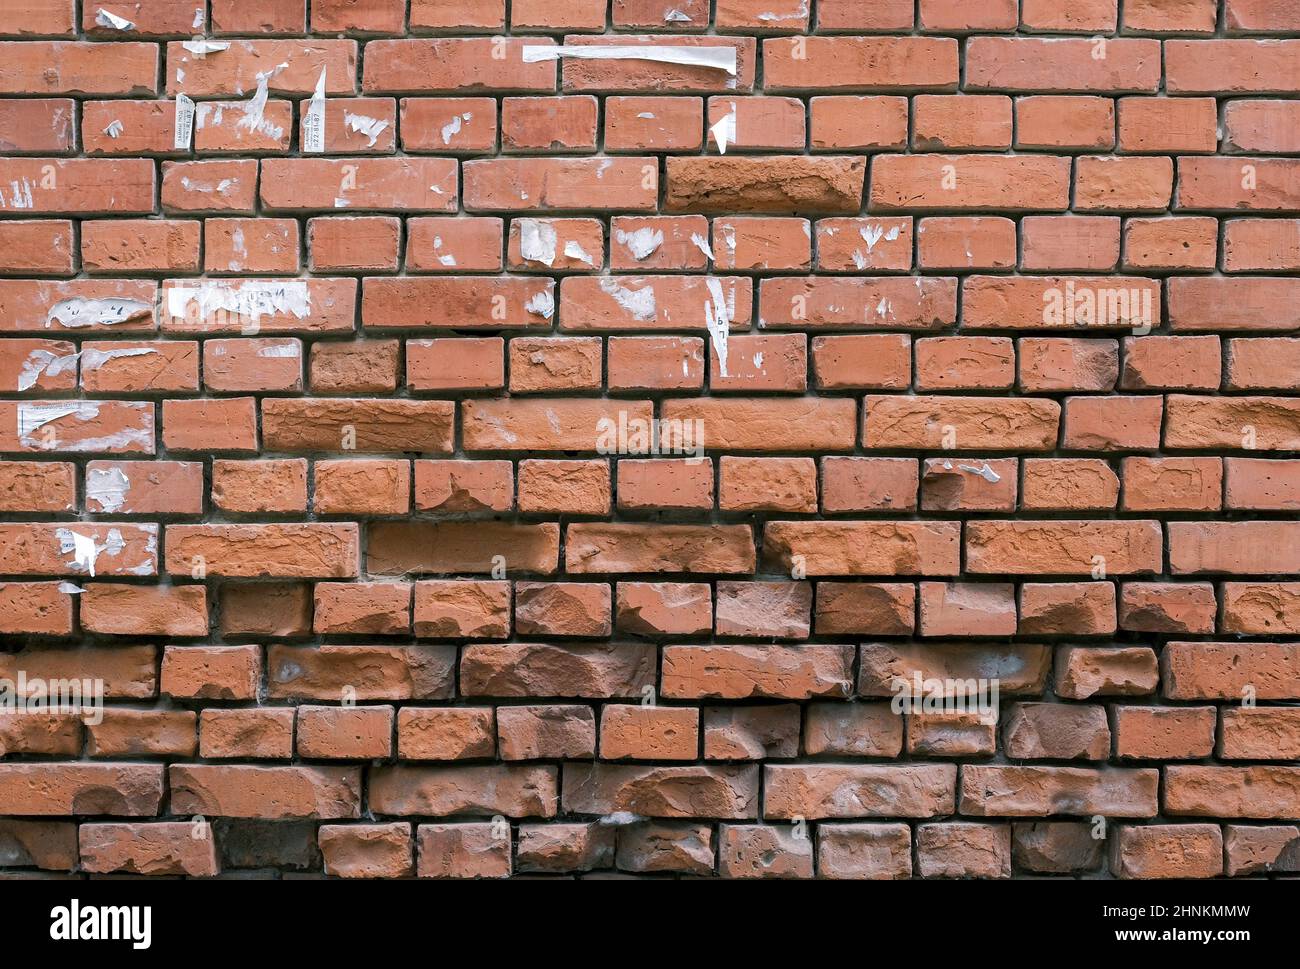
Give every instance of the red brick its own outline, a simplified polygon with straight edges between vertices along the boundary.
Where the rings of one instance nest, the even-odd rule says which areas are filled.
[[[850,272],[907,270],[911,268],[913,237],[911,216],[870,220],[851,218],[818,220],[817,225],[818,268],[825,271]],[[765,220],[758,225],[771,224],[774,220]],[[788,268],[804,268],[796,265]]]
[[[1127,152],[1183,153],[1214,153],[1218,142],[1218,116],[1216,102],[1211,98],[1149,98],[1129,97],[1118,100],[1119,148]]]
[[[0,222],[0,274],[23,274],[34,273],[56,275],[72,275],[75,250],[72,235],[72,222],[63,220],[34,220],[25,222]]]
[[[604,140],[606,150],[611,152],[684,151],[698,150],[703,144],[703,99],[684,97],[657,97],[611,96],[605,99],[605,117]]]
[[[407,211],[450,211],[456,207],[456,165],[448,159],[390,158],[358,158],[351,161],[327,159],[266,159],[262,164],[261,203],[270,210],[289,211],[336,210],[342,208]]]
[[[1070,161],[1066,158],[1054,156],[999,156],[926,154],[922,155],[881,155],[873,165],[869,205],[875,211],[892,211],[920,208],[978,209],[1000,211],[1047,210],[1066,209],[1069,204]]]
[[[20,42],[0,42],[0,94],[62,94],[120,96],[158,93],[157,80],[160,57],[158,44],[119,42],[108,44],[72,41],[24,41]]]
[[[1087,96],[1035,95],[1016,99],[1016,149],[1105,149],[1114,147],[1116,139],[1115,102],[1110,98]]]
[[[1024,37],[974,37],[966,45],[966,89],[973,90],[988,88],[1032,92],[1131,92],[1154,91],[1159,84],[1161,63],[1160,41],[1150,39],[1122,38],[1105,40],[1105,57],[1095,57],[1093,39],[1043,39]]]
[[[223,161],[163,162],[161,196],[164,212],[202,214],[206,213],[253,214],[256,206],[258,181],[258,163],[251,159]]]
[[[596,97],[585,96],[510,98],[502,98],[502,151],[510,153],[548,152],[553,153],[572,153],[594,152],[596,148],[598,103]]]
[[[810,103],[810,147],[818,151],[905,147],[908,136],[908,104],[906,98],[893,96],[868,97],[848,95],[829,95],[811,98]]]
[[[299,270],[299,232],[297,221],[285,219],[221,219],[209,218],[204,223],[205,268],[212,273],[279,273],[296,274]]]
[[[930,217],[921,220],[917,229],[919,264],[923,269],[938,270],[989,269],[1008,268],[1016,263],[1016,224],[1009,219],[993,217]]]
[[[1290,101],[1241,99],[1227,102],[1224,115],[1224,146],[1247,152],[1284,153],[1291,152],[1300,135],[1296,128],[1297,118],[1296,104]]]
[[[1219,222],[1212,218],[1172,218],[1129,219],[1125,227],[1124,252],[1124,269],[1172,269],[1195,270],[1211,269],[1215,266]],[[1225,246],[1225,265],[1228,250]]]
[[[361,89],[368,93],[453,93],[504,90],[554,91],[557,71],[554,62],[543,61],[529,64],[522,61],[522,48],[525,43],[547,46],[550,42],[542,38],[507,38],[502,49],[505,56],[498,58],[493,53],[496,48],[491,38],[405,38],[396,40],[379,40],[368,43]],[[412,26],[420,26],[420,19],[417,13],[412,19]],[[454,24],[461,25],[464,21],[457,19]]]
[[[389,217],[345,217],[312,217],[307,224],[307,244],[310,268],[314,271],[395,271],[399,264],[399,242],[401,235],[400,220]]]
[[[0,158],[0,183],[8,187],[8,200],[1,208],[6,212],[21,210],[24,215],[45,214],[149,214],[154,211],[155,177],[153,162],[145,159],[98,159]]]
[[[1165,42],[1165,86],[1168,93],[1187,94],[1217,94],[1295,91],[1295,84],[1287,78],[1296,48],[1294,40],[1269,41],[1242,39],[1208,40],[1171,40]]]
[[[32,35],[37,36],[60,35],[72,35],[75,31],[75,9],[72,0],[15,0],[5,12],[0,22],[0,34],[11,36]]]
[[[1113,272],[1118,262],[1120,247],[1120,219],[1116,217],[1096,216],[1069,217],[1049,216],[1030,216],[1022,220],[1023,268],[1033,270]]]
[[[492,98],[433,98],[403,97],[400,104],[399,123],[403,148],[410,152],[461,153],[488,153],[495,147],[497,138],[497,104]]]
[[[913,148],[929,151],[962,150],[989,150],[1010,148],[1012,131],[1012,102],[1009,97],[998,95],[919,95],[913,102]]]

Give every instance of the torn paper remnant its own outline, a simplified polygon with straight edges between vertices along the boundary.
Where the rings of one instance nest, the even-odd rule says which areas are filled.
[[[201,38],[196,38],[192,40],[183,42],[182,48],[200,58],[204,58],[208,54],[228,50],[230,46],[230,42],[212,41]]]
[[[175,286],[168,291],[168,312],[171,317],[185,319],[196,325],[217,314],[224,314],[256,323],[264,316],[290,314],[301,320],[311,313],[311,301],[308,283],[302,280],[280,281],[246,280],[241,283],[205,281],[196,286]]]
[[[98,511],[102,513],[115,513],[122,507],[130,487],[130,481],[126,474],[118,467],[88,469],[86,483],[86,495],[87,503],[96,502],[99,506]]]
[[[122,31],[127,31],[135,29],[135,24],[131,21],[100,8],[97,12],[96,18],[96,22],[99,26]]]
[[[521,258],[526,261],[539,262],[552,267],[556,256],[557,232],[551,224],[533,219],[519,219]]]
[[[64,328],[75,328],[98,325],[115,325],[151,313],[151,304],[142,300],[127,298],[87,298],[75,297],[57,303],[47,313],[45,327],[57,323]]]
[[[656,314],[656,300],[653,288],[649,286],[636,290],[631,290],[621,285],[615,278],[601,276],[599,284],[603,292],[612,297],[619,306],[632,315],[634,319],[642,321],[654,320]]]
[[[304,153],[323,153],[325,149],[325,102],[326,68],[322,68],[316,87],[304,113],[302,149]]]
[[[958,465],[959,470],[977,475],[991,483],[996,483],[1000,481],[1000,476],[991,467],[986,461],[981,467],[976,467],[969,465]]]
[[[736,143],[736,112],[733,104],[732,111],[710,127],[710,131],[718,145],[719,153],[725,155],[728,144]]]
[[[30,446],[36,446],[36,442],[30,439],[31,435],[46,424],[73,415],[79,420],[90,420],[99,416],[99,404],[88,401],[52,401],[50,402],[19,402],[17,409],[17,431],[21,442]]]
[[[368,138],[368,147],[374,147],[380,134],[390,125],[387,121],[363,115],[352,114],[345,111],[344,116],[344,122],[346,127]]]
[[[664,241],[664,235],[662,230],[651,227],[644,227],[630,232],[620,229],[615,232],[616,241],[627,247],[636,260],[644,260],[661,247]]]
[[[718,360],[720,376],[728,376],[727,364],[728,358],[728,340],[730,321],[733,308],[728,306],[723,294],[721,283],[718,279],[710,277],[705,281],[711,298],[705,305],[706,326]]]
[[[550,319],[554,313],[554,298],[550,290],[543,290],[533,295],[525,304],[525,311]]]
[[[260,132],[270,138],[278,140],[283,134],[283,129],[264,120],[263,116],[268,98],[270,80],[288,67],[288,63],[281,63],[269,71],[257,73],[257,85],[255,93],[249,100],[243,116],[236,124],[237,128],[242,127],[252,131]]]
[[[73,566],[87,573],[90,577],[94,577],[97,559],[103,552],[115,557],[127,546],[119,529],[115,528],[110,529],[103,544],[98,543],[93,536],[80,533],[68,528],[58,528],[55,533],[60,542],[60,554],[73,556]]]

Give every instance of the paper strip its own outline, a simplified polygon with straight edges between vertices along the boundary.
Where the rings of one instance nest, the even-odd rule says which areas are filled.
[[[561,45],[555,46],[525,45],[522,49],[523,63],[535,63],[565,57],[579,59],[636,59],[722,70],[733,76],[737,75],[737,53],[735,47],[675,47],[644,45]]]

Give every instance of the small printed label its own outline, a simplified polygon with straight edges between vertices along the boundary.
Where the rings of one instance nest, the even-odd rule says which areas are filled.
[[[176,111],[174,148],[188,151],[191,147],[195,110],[194,101],[187,96],[178,93],[176,99]]]
[[[302,150],[306,153],[323,153],[325,149],[325,93],[326,73],[323,69],[304,116],[303,129],[303,143]]]

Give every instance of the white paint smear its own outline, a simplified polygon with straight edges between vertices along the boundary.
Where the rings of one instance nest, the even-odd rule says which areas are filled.
[[[990,483],[996,483],[1000,481],[1000,476],[991,467],[987,462],[984,462],[981,468],[968,465],[958,465],[959,470],[977,475],[983,478]]]
[[[203,102],[196,105],[195,123],[198,128],[206,127],[209,114],[213,114],[212,124],[219,127],[222,122],[226,105],[221,102]]]
[[[808,16],[808,7],[807,0],[802,0],[798,9],[792,13],[780,14],[773,12],[760,13],[757,18],[761,21],[768,22],[779,22],[787,20],[792,20],[801,19]]]
[[[440,263],[449,269],[456,264],[456,257],[448,252],[443,252],[443,254],[438,256],[438,263]],[[433,240],[433,248],[442,248],[442,239],[441,235],[434,235]]]
[[[737,75],[737,57],[736,48],[729,46],[708,47],[636,45],[563,45],[553,46],[525,45],[522,49],[522,59],[525,64],[565,58],[615,60],[634,59],[722,70],[733,76]]]
[[[11,195],[9,207],[16,209],[30,209],[34,207],[31,183],[25,176],[19,180],[10,181]],[[4,192],[0,191],[0,208],[5,208]]]
[[[156,349],[145,347],[136,347],[134,348],[123,348],[106,350],[102,351],[94,348],[87,348],[82,351],[82,366],[83,372],[96,370],[113,359],[133,357],[160,353]]]
[[[637,260],[644,260],[661,247],[664,241],[664,236],[662,230],[647,227],[643,227],[632,232],[627,232],[623,230],[616,230],[615,237],[619,243],[625,245]]]
[[[704,237],[697,233],[691,233],[691,242],[710,260],[716,259],[708,242]]]
[[[276,345],[266,346],[258,349],[257,356],[264,358],[298,358],[300,355],[300,349],[296,342]]]
[[[303,153],[323,153],[325,149],[325,105],[326,67],[322,69],[313,94],[309,101],[304,115],[303,132]]]
[[[860,228],[859,233],[866,244],[869,252],[873,250],[875,245],[879,243],[882,238],[890,242],[896,241],[900,234],[900,227],[894,226],[886,230],[881,226],[876,224]]]
[[[599,823],[603,825],[611,826],[627,825],[636,823],[643,820],[642,816],[626,811],[619,811],[603,816],[599,819]]]
[[[20,392],[32,389],[43,374],[54,377],[73,366],[80,355],[74,353],[60,356],[44,349],[36,349],[31,352],[25,360],[17,380],[17,388]]]
[[[105,134],[114,139],[118,138],[124,129],[123,123],[119,120],[113,120],[104,130]]]
[[[520,219],[520,246],[521,258],[527,261],[540,262],[548,266],[553,266],[556,254],[557,233],[554,227],[549,223],[531,219]]]
[[[571,240],[565,243],[564,254],[568,258],[580,260],[586,263],[590,266],[594,266],[595,262],[592,256],[585,251],[576,241]]]
[[[459,133],[462,127],[462,122],[460,116],[453,116],[450,122],[442,127],[441,132],[442,139],[445,145],[449,144],[451,139],[455,134]]]
[[[733,110],[721,119],[710,128],[710,132],[718,146],[720,154],[725,155],[728,144],[734,144],[737,139],[736,113],[733,105]]]
[[[76,328],[98,325],[115,325],[151,312],[151,304],[141,300],[127,298],[115,299],[77,297],[58,302],[47,313],[45,327],[49,327],[56,322],[64,328]]]
[[[89,469],[86,482],[86,494],[87,502],[96,501],[100,506],[99,511],[103,513],[112,513],[118,511],[123,505],[130,486],[129,478],[118,467],[111,467],[106,469],[96,468]]]
[[[719,364],[720,376],[728,376],[727,364],[728,356],[728,341],[730,318],[729,308],[723,294],[721,283],[718,279],[711,277],[705,280],[711,299],[705,306],[705,316],[706,324]]]
[[[353,131],[360,133],[368,138],[368,147],[374,147],[380,134],[390,125],[387,121],[363,115],[356,115],[345,112],[344,117],[345,125]]]
[[[59,583],[57,590],[62,593],[67,594],[82,594],[85,590],[73,583],[64,581]]]
[[[643,321],[654,320],[656,313],[656,302],[654,290],[649,286],[636,290],[631,290],[621,285],[616,279],[609,277],[601,277],[600,284],[602,291],[611,296],[620,306],[637,320]]]
[[[211,281],[204,282],[197,286],[177,286],[168,291],[168,313],[174,318],[189,318],[193,316],[200,322],[219,311],[257,322],[264,316],[290,314],[301,320],[311,313],[310,293],[307,282],[300,280],[279,282],[250,280],[239,284]]]
[[[97,12],[96,19],[97,24],[104,27],[117,30],[126,31],[131,30],[135,28],[135,24],[131,21],[100,8]]]
[[[199,58],[204,58],[208,54],[228,50],[231,46],[229,42],[213,41],[197,38],[181,43],[184,49]]]
[[[228,194],[232,187],[238,183],[239,179],[223,179],[215,185],[211,183],[193,181],[184,175],[181,179],[182,186],[188,191],[195,191],[205,193],[216,192],[223,195]]]

